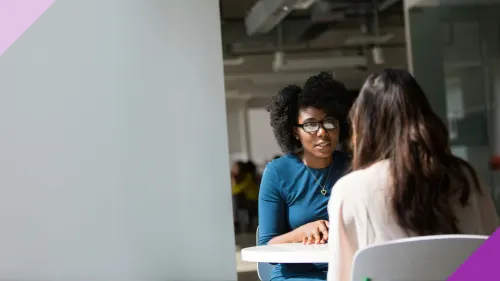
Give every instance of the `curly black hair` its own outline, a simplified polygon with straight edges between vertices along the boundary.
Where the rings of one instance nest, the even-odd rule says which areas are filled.
[[[353,93],[348,92],[344,84],[334,79],[332,74],[328,72],[322,72],[317,75],[309,77],[302,88],[296,85],[289,85],[280,90],[271,100],[266,109],[270,114],[270,124],[272,128],[276,139],[283,153],[289,153],[294,152],[301,147],[301,142],[294,137],[294,126],[297,122],[300,109],[312,107],[325,111],[328,115],[332,116],[338,120],[340,128],[339,142],[343,142],[349,135],[350,130],[347,119],[348,113],[356,97]]]

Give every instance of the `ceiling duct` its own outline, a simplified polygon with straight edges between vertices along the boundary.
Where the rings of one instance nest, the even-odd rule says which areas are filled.
[[[253,5],[245,19],[246,34],[251,35],[268,33],[277,25],[290,13],[295,9],[307,9],[317,0],[260,0]]]
[[[311,41],[318,38],[320,36],[325,32],[334,27],[337,23],[345,20],[346,16],[344,12],[340,11],[336,11],[334,3],[325,0],[315,3],[311,10],[311,23],[304,32],[300,36],[298,41],[303,42]]]
[[[315,3],[311,10],[311,21],[316,22],[328,22],[338,20],[343,17],[345,8],[338,9],[338,6],[334,3],[326,0],[322,0]]]

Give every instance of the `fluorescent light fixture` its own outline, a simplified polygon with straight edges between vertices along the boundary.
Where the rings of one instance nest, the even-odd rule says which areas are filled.
[[[277,72],[282,71],[304,70],[309,69],[318,69],[327,70],[339,68],[348,68],[352,67],[365,66],[367,65],[367,61],[365,56],[330,56],[318,58],[296,59],[284,59],[284,54],[280,52],[275,53],[275,58],[273,62],[273,70]]]
[[[314,69],[310,71],[293,72],[283,73],[278,73],[274,72],[262,73],[245,74],[235,75],[229,75],[225,76],[225,81],[231,83],[237,82],[239,86],[244,85],[249,87],[256,86],[273,86],[294,83],[300,83],[304,81],[304,77],[307,77],[318,74]],[[227,93],[233,92],[234,91],[228,90]]]
[[[242,57],[239,57],[235,58],[230,58],[224,59],[224,65],[227,66],[238,66],[242,65],[245,61],[246,60]]]
[[[360,45],[379,44],[383,44],[394,38],[394,34],[389,33],[387,34],[378,36],[374,35],[359,35],[351,36],[347,38],[344,44],[347,45]]]

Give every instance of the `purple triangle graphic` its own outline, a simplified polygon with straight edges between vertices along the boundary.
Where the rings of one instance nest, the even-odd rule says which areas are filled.
[[[56,0],[0,0],[0,56],[33,24],[54,2]]]
[[[499,280],[498,276],[500,264],[500,228],[498,228],[461,266],[446,280],[449,281],[466,281]]]

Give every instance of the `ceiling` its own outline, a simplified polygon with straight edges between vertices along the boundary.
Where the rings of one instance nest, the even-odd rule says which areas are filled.
[[[224,69],[227,95],[230,99],[247,101],[251,104],[260,104],[261,100],[266,100],[280,88],[291,83],[301,84],[310,76],[322,70],[331,71],[351,89],[357,89],[369,73],[387,67],[406,67],[405,33],[402,1],[394,0],[380,0],[376,2],[369,0],[347,0],[341,1],[323,0],[301,1],[313,3],[310,7],[303,9],[293,9],[291,4],[302,0],[220,0],[222,39],[225,61]],[[376,63],[374,46],[383,51],[383,60]],[[279,12],[286,9],[286,16],[277,19],[277,12],[267,7],[279,7]],[[282,67],[277,51],[282,52],[287,68]],[[345,62],[351,58],[362,58],[363,64]],[[281,7],[284,2],[286,6]]]

